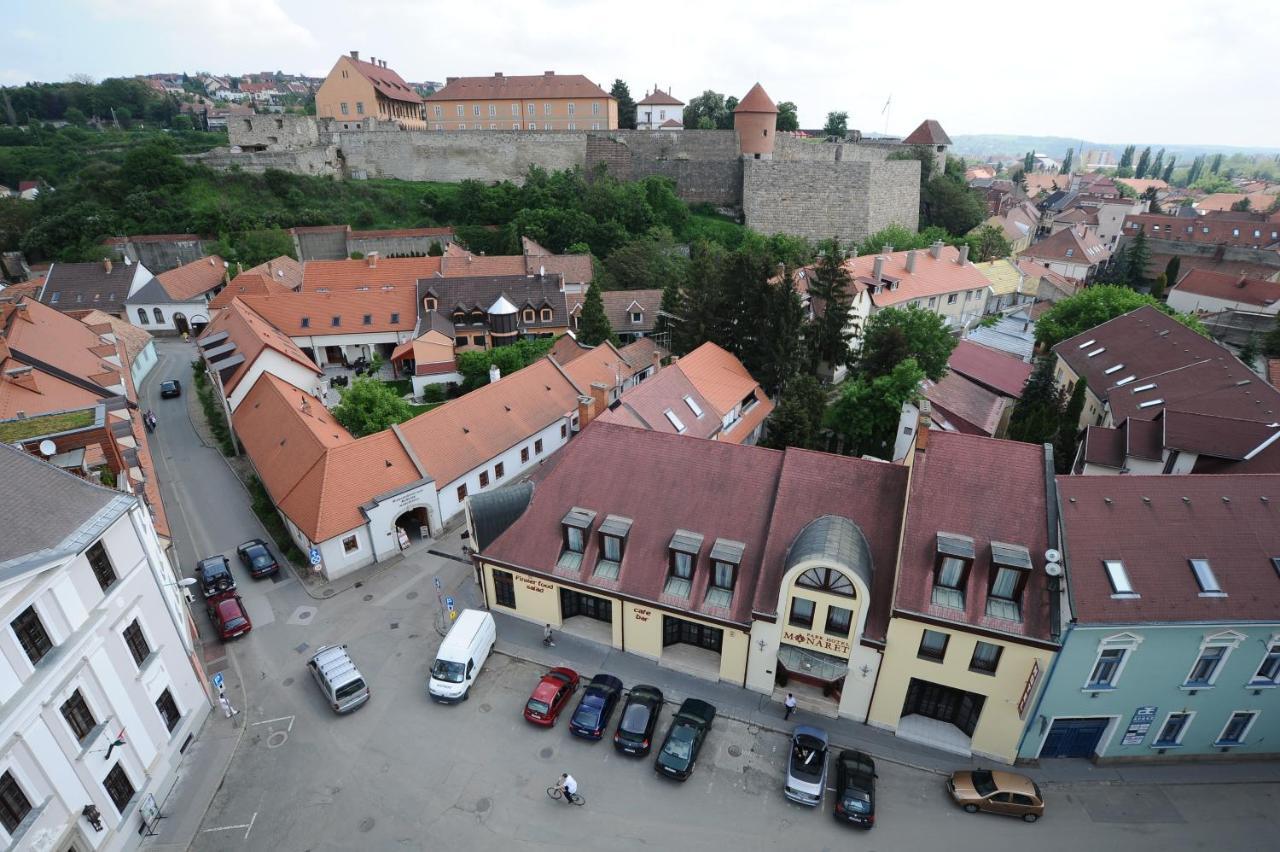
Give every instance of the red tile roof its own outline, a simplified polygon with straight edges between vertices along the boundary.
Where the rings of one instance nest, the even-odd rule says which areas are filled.
[[[758,81],[740,101],[734,111],[736,113],[772,113],[776,114],[778,110],[775,104]]]
[[[240,296],[259,295],[267,296],[289,294],[293,292],[286,286],[260,274],[246,272],[238,275],[221,291],[210,301],[209,306],[210,311],[216,311],[228,307],[233,300]]]
[[[903,139],[903,144],[910,145],[920,144],[929,145],[951,145],[952,141],[936,120],[930,119],[923,121],[913,132]]]
[[[1062,230],[1032,245],[1022,253],[1024,257],[1045,261],[1057,261],[1066,263],[1093,266],[1103,263],[1110,257],[1110,252],[1093,231],[1083,226],[1073,226]]]
[[[613,98],[610,94],[581,74],[564,75],[548,72],[542,75],[497,75],[490,77],[461,77],[448,79],[445,86],[425,99],[432,102],[463,100],[513,100],[547,98]]]
[[[1260,218],[1250,221],[1224,217],[1210,214],[1193,218],[1148,213],[1126,215],[1122,232],[1126,236],[1131,236],[1141,230],[1150,238],[1180,242],[1219,244],[1246,247],[1266,247],[1280,243],[1280,224],[1264,221]]]
[[[929,249],[915,250],[914,272],[907,272],[906,267],[909,251],[900,251],[887,255],[865,255],[845,261],[844,266],[854,278],[859,292],[872,283],[876,258],[885,257],[882,269],[882,285],[879,291],[871,296],[873,303],[880,308],[894,306],[917,299],[970,290],[985,290],[991,285],[980,270],[967,260],[963,265],[958,263],[959,250],[950,246],[938,248],[939,256],[935,258]]]
[[[244,271],[248,274],[259,274],[269,278],[291,290],[296,290],[301,287],[303,279],[303,264],[289,256],[285,255],[267,261]]]
[[[1213,476],[1058,477],[1074,617],[1081,623],[1118,625],[1167,622],[1274,621],[1280,609],[1280,585],[1272,559],[1280,554],[1280,475],[1234,475]],[[1204,597],[1187,560],[1206,557],[1225,597]],[[1120,560],[1137,597],[1115,598],[1104,565],[1104,560]]]
[[[326,289],[333,292],[340,290],[353,291],[367,286],[371,290],[390,285],[414,295],[417,279],[433,276],[440,268],[441,258],[428,256],[417,258],[368,258],[357,260],[314,260],[304,264],[301,291],[314,292]]]
[[[666,105],[683,106],[685,103],[673,97],[669,92],[661,90],[655,86],[654,90],[637,103],[637,105]]]
[[[269,348],[320,377],[324,374],[289,337],[271,325],[240,299],[236,299],[217,315],[201,335],[202,340],[224,331],[228,336],[228,340],[244,360],[224,382],[224,389],[229,394],[236,389],[242,379],[249,374],[254,363],[263,350]]]
[[[1280,298],[1280,282],[1271,281],[1239,275],[1234,275],[1194,268],[1184,276],[1173,289],[1180,292],[1227,301],[1267,308],[1273,306]]]
[[[174,301],[185,301],[208,292],[223,283],[226,273],[226,269],[223,259],[216,255],[211,255],[159,274],[155,278]]]
[[[623,394],[617,404],[597,417],[601,421],[698,438],[710,438],[720,431],[721,421],[710,404],[689,381],[681,370],[668,367]],[[667,410],[671,411],[686,429],[680,433],[664,414]],[[689,397],[703,412],[699,417],[684,399]]]
[[[923,396],[930,401],[939,416],[953,426],[959,432],[993,437],[997,434],[1008,400],[955,372],[949,372],[939,382],[925,381],[922,387]]]
[[[396,72],[390,68],[382,67],[373,63],[348,57],[342,57],[348,62],[352,64],[360,74],[370,82],[378,93],[389,99],[417,104],[422,102],[423,98]]]
[[[416,298],[412,288],[397,287],[393,289],[343,290],[332,292],[304,292],[265,296],[240,296],[240,300],[278,329],[290,337],[397,332],[412,332],[416,326]]]
[[[1032,371],[1032,366],[1009,354],[966,340],[959,340],[948,361],[948,365],[951,370],[993,391],[1014,399],[1020,398],[1024,386]]]

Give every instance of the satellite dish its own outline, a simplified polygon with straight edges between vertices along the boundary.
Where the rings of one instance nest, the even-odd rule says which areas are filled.
[[[47,458],[54,456],[57,451],[55,443],[51,440],[46,439],[41,441],[38,446],[41,454]]]
[[[1061,553],[1056,549],[1049,548],[1044,555],[1045,562],[1061,562]]]
[[[1055,577],[1062,575],[1062,567],[1060,563],[1056,562],[1048,562],[1045,566],[1045,571],[1048,576]]]

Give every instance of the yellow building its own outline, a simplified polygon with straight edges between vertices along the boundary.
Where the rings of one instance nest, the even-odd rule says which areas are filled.
[[[617,101],[605,90],[582,75],[558,75],[552,70],[540,75],[508,76],[498,73],[491,77],[448,77],[445,87],[426,98],[426,120],[432,129],[446,131],[488,130],[607,130],[618,128]]]
[[[370,57],[370,61],[360,60],[358,51],[351,51],[349,56],[340,57],[316,93],[316,116],[354,124],[369,118],[398,124],[406,128],[419,129],[426,127],[423,112],[423,98],[393,70],[388,67],[386,61]]]
[[[1013,763],[1037,693],[1060,646],[1061,619],[1057,576],[1061,573],[1057,550],[1052,454],[1038,446],[943,432],[920,433],[927,441],[916,449],[886,649],[867,723],[940,749]]]

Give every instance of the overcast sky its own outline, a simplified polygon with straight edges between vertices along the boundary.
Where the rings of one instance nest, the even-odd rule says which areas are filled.
[[[493,74],[581,73],[608,88],[615,78],[626,80],[637,99],[656,83],[685,101],[707,88],[740,97],[758,80],[775,100],[796,102],[802,127],[819,127],[830,110],[848,111],[850,128],[904,134],[925,118],[937,118],[948,132],[1059,135],[1107,143],[1145,142],[1280,146],[1280,110],[1274,40],[1280,31],[1280,4],[1269,0],[1165,0],[1158,4],[1118,0],[1058,3],[994,0],[966,3],[949,0],[787,0],[592,2],[588,0],[481,0],[472,3],[413,0],[4,0],[6,39],[0,58],[0,85],[63,80],[75,72],[100,78],[166,71],[245,73],[270,69],[324,76],[339,54],[352,50],[384,59],[410,81]]]

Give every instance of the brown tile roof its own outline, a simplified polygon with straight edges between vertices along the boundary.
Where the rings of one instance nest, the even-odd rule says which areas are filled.
[[[591,348],[561,367],[582,393],[589,394],[592,383],[603,383],[612,389],[620,386],[637,372],[621,355],[615,347],[606,341],[604,344]]]
[[[410,103],[421,103],[424,99],[396,72],[390,68],[380,66],[369,62],[348,57],[341,57],[354,66],[358,72],[370,82],[378,93],[390,99]]]
[[[636,373],[653,363],[653,356],[656,354],[665,359],[669,353],[657,344],[653,337],[644,337],[636,340],[618,349],[619,353]]]
[[[1024,386],[1032,371],[1032,366],[1009,354],[966,340],[959,340],[947,362],[951,370],[993,391],[1014,399],[1020,398]]]
[[[1280,422],[1272,421],[1268,423],[1169,409],[1163,416],[1163,443],[1166,448],[1203,454],[1225,459],[1244,460],[1280,437]]]
[[[581,74],[564,75],[548,72],[542,75],[497,75],[490,77],[460,77],[448,79],[445,87],[427,97],[427,101],[434,102],[463,100],[514,100],[544,98],[612,98],[610,94]]]
[[[1083,441],[1083,462],[1099,465],[1119,470],[1125,466],[1125,452],[1126,436],[1124,428],[1089,425],[1086,429]]]
[[[636,104],[639,105],[668,105],[683,106],[685,103],[675,98],[667,91],[663,91],[655,86],[651,93],[647,93],[645,97]]]
[[[1265,308],[1274,305],[1280,298],[1280,282],[1271,281],[1239,275],[1233,275],[1200,269],[1193,269],[1182,277],[1174,289],[1186,293]]]
[[[1280,358],[1268,358],[1266,368],[1269,383],[1274,387],[1280,387]]]
[[[669,367],[622,394],[617,404],[598,417],[600,421],[697,438],[712,438],[720,431],[721,421],[715,410],[679,369]],[[671,411],[685,428],[685,432],[678,432],[676,426],[668,420],[665,414],[667,410]],[[698,416],[684,399],[691,398],[703,413]]]
[[[1280,475],[1225,475],[1215,476],[1058,477],[1074,615],[1079,622],[1125,624],[1179,622],[1274,621],[1280,609],[1280,587],[1271,559],[1280,554]],[[1203,597],[1188,561],[1192,558],[1207,558],[1225,597]],[[1106,560],[1121,560],[1137,598],[1115,598],[1104,565]]]
[[[1280,224],[1265,221],[1260,217],[1243,220],[1210,214],[1193,218],[1146,213],[1126,215],[1122,232],[1126,236],[1133,236],[1141,229],[1150,238],[1179,242],[1222,244],[1234,246],[1261,248],[1276,245],[1280,240]]]
[[[393,289],[343,290],[332,292],[304,292],[265,296],[243,296],[238,298],[275,327],[290,337],[317,335],[364,334],[404,331],[413,332],[416,325],[416,301],[413,289],[398,286]]]
[[[249,374],[254,363],[263,350],[269,348],[321,377],[323,373],[288,336],[270,324],[240,299],[236,299],[214,318],[201,335],[202,340],[224,331],[228,336],[228,342],[232,343],[244,360],[224,382],[224,388],[228,394],[235,390],[243,378]]]
[[[183,265],[159,274],[155,278],[174,301],[186,301],[203,294],[215,288],[225,280],[226,268],[222,258],[214,254]]]
[[[661,303],[662,289],[605,291],[601,293],[606,316],[614,333],[639,332],[647,333],[653,330]],[[574,294],[565,294],[571,316],[580,314],[586,295]],[[642,314],[642,323],[636,324],[631,322],[630,313],[633,309]]]
[[[560,365],[564,366],[589,351],[588,347],[583,346],[577,342],[572,334],[564,334],[556,338],[548,354]]]
[[[1017,262],[1018,269],[1029,276],[1044,280],[1051,284],[1065,295],[1072,295],[1081,287],[1080,283],[1033,261],[1020,259]]]
[[[915,458],[894,606],[895,611],[915,613],[1038,640],[1050,640],[1047,576],[1042,569],[1044,554],[1049,545],[1045,453],[1040,446],[944,432],[932,432],[925,452]],[[985,614],[992,572],[992,542],[1026,546],[1033,565],[1022,595],[1022,621],[1012,621]],[[975,558],[967,577],[963,611],[934,604],[932,598],[939,532],[967,536],[974,540]]]
[[[736,357],[713,343],[707,342],[683,357],[674,365],[683,372],[688,379],[722,416],[730,411],[760,386]]]
[[[1123,421],[1122,427],[1125,434],[1125,451],[1129,456],[1154,461],[1161,461],[1163,458],[1165,423],[1156,421],[1150,421],[1133,418],[1128,418]]]
[[[419,375],[437,375],[456,371],[455,354],[453,340],[435,329],[431,329],[414,340],[405,342],[394,350],[390,359],[393,363],[410,357],[414,362],[414,374]]]
[[[928,119],[921,123],[913,132],[903,139],[903,144],[910,145],[922,144],[927,145],[951,145],[952,141],[936,120]]]
[[[1149,189],[1154,187],[1158,191],[1168,190],[1169,186],[1165,181],[1159,179],[1143,178],[1114,178],[1115,183],[1124,185],[1129,187],[1140,195],[1144,193]]]
[[[149,332],[122,319],[99,310],[92,310],[79,318],[82,323],[92,328],[99,325],[109,325],[111,332],[118,341],[122,341],[125,346],[125,353],[130,366],[154,339]]]
[[[1094,266],[1105,262],[1110,256],[1110,252],[1093,231],[1081,226],[1073,226],[1062,230],[1032,245],[1024,251],[1023,256],[1043,261],[1056,261]]]
[[[1195,202],[1196,209],[1206,211],[1229,211],[1233,205],[1247,198],[1250,202],[1250,209],[1256,211],[1267,211],[1276,200],[1275,196],[1262,193],[1245,194],[1241,193],[1214,193],[1199,199]]]
[[[243,271],[247,274],[257,274],[265,276],[278,284],[282,284],[290,290],[297,290],[301,287],[303,280],[303,263],[285,254]]]
[[[734,113],[772,113],[776,114],[778,110],[775,104],[763,88],[761,84],[756,82],[735,108]]]
[[[326,289],[333,292],[340,290],[357,290],[362,287],[377,288],[392,286],[413,293],[418,279],[433,276],[440,268],[440,257],[428,257],[416,258],[386,258],[351,260],[319,260],[307,262],[303,268],[302,292],[313,292]]]
[[[922,387],[923,396],[929,400],[938,413],[960,432],[994,437],[999,429],[1007,400],[957,373],[949,372],[937,383],[926,379]]]
[[[209,306],[210,311],[216,311],[228,307],[233,300],[241,296],[259,295],[263,296],[289,294],[293,292],[290,288],[261,274],[245,272],[238,275],[220,292],[210,301]]]
[[[486,312],[500,298],[506,298],[517,310],[517,327],[520,331],[565,328],[569,322],[558,276],[529,276],[518,273],[513,275],[475,275],[464,277],[434,277],[420,280],[417,285],[421,300],[431,297],[438,299],[438,312],[456,322],[455,310],[460,308],[465,315],[476,310]],[[551,309],[550,319],[543,320],[542,308]],[[532,320],[527,320],[524,313],[528,308],[534,311]]]

